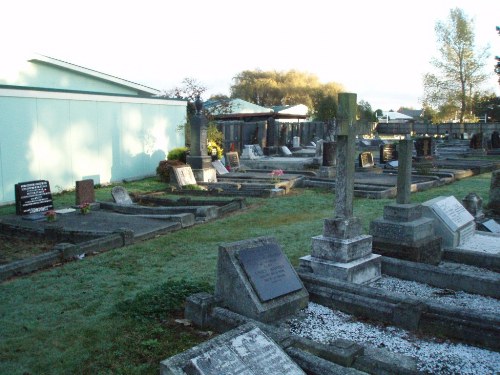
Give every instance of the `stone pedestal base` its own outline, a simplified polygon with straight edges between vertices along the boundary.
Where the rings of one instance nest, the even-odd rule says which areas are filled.
[[[336,167],[334,166],[321,166],[319,170],[319,177],[326,178],[332,178],[336,176]]]
[[[299,269],[300,272],[309,273],[323,277],[337,279],[358,284],[363,284],[375,281],[381,277],[381,255],[371,254],[365,257],[348,262],[336,262],[318,258],[309,255],[304,257],[300,258]]]
[[[384,216],[373,221],[370,226],[370,232],[373,237],[373,250],[375,253],[400,259],[431,264],[438,264],[442,258],[441,244],[442,242],[441,237],[436,237],[434,228],[435,224],[433,219],[422,216],[422,206],[415,204],[399,204],[395,203],[384,206]]]
[[[372,250],[372,236],[366,235],[362,235],[349,239],[344,239],[328,237],[321,235],[312,238],[312,248],[311,255],[314,257],[337,262],[347,262],[364,257],[371,254]]]
[[[216,170],[213,168],[204,168],[202,169],[193,169],[193,174],[197,182],[217,182]]]

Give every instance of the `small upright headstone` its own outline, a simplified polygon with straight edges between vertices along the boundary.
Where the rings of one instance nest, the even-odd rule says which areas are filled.
[[[432,156],[432,138],[430,137],[423,137],[416,139],[415,144],[416,156],[419,157],[423,157],[423,158]]]
[[[190,185],[196,185],[197,183],[192,170],[190,166],[180,166],[176,167],[172,167],[173,172],[173,176],[176,184],[180,187],[182,187]]]
[[[43,213],[53,209],[53,205],[52,196],[49,183],[47,180],[37,180],[35,181],[23,182],[15,184],[15,190],[16,212],[17,215],[30,215]]]
[[[389,162],[394,160],[398,160],[398,153],[394,144],[383,144],[381,145],[380,146],[380,162],[381,164]]]
[[[240,164],[239,157],[237,152],[227,152],[226,155],[226,159],[231,171],[235,171],[239,169],[240,168]]]
[[[359,154],[358,161],[360,167],[363,168],[370,168],[374,167],[374,161],[373,156],[371,152],[363,152]]]
[[[500,148],[500,135],[498,131],[494,131],[491,136],[491,145],[493,149],[495,149]]]
[[[484,218],[484,214],[482,210],[482,202],[483,204],[482,198],[477,195],[476,193],[472,192],[468,194],[462,199],[462,204],[467,210],[475,219],[476,220],[480,220]]]
[[[500,216],[500,169],[492,172],[490,185],[488,209],[492,211],[493,215]]]
[[[242,152],[241,159],[247,159],[252,160],[257,158],[258,156],[255,151],[254,145],[245,145]]]
[[[324,141],[323,144],[322,165],[326,167],[332,167],[336,165],[336,142],[332,141]]]
[[[253,145],[253,148],[254,154],[258,156],[259,157],[263,157],[264,155],[264,153],[260,145],[256,144],[257,145]]]
[[[222,305],[233,311],[254,319],[265,322],[272,322],[293,314],[308,304],[308,294],[301,281],[275,239],[271,237],[262,237],[223,245],[219,247],[217,267],[217,278],[215,292],[216,298],[222,301]]]
[[[87,180],[76,181],[75,196],[75,203],[78,205],[85,203],[91,203],[95,202],[95,196],[94,183],[92,179],[85,179]]]
[[[116,186],[112,188],[111,194],[115,202],[115,203],[123,205],[129,205],[133,204],[133,202],[127,191],[124,187],[120,186]]]
[[[475,149],[481,149],[484,147],[483,144],[483,133],[479,132],[480,133],[475,133],[472,137],[470,141],[470,148]]]
[[[292,156],[292,153],[287,146],[281,146],[280,148],[282,153],[283,153],[284,156]]]

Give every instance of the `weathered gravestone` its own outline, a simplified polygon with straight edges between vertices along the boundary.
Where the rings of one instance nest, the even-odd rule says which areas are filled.
[[[398,160],[398,153],[394,144],[384,144],[379,146],[380,148],[380,163],[383,164],[394,160]]]
[[[190,166],[182,166],[174,167],[176,166],[172,167],[172,168],[174,183],[175,183],[180,187],[182,187],[190,185],[196,185],[197,183],[192,170]]]
[[[95,202],[95,196],[94,183],[92,179],[85,179],[87,180],[76,181],[75,196],[75,202],[77,206],[84,203],[91,203]]]
[[[437,234],[443,238],[443,246],[449,248],[455,248],[464,243],[475,234],[475,223],[474,218],[460,203],[455,197],[451,196],[446,197],[440,196],[423,203],[424,212],[424,216],[435,219],[435,229]]]
[[[374,163],[373,154],[370,152],[363,152],[359,154],[358,159],[358,163],[361,168],[370,168],[374,167]]]
[[[240,168],[240,164],[239,157],[237,152],[227,152],[226,155],[226,159],[231,171],[235,171],[239,169]]]
[[[494,149],[500,148],[500,135],[498,131],[494,131],[491,136],[491,147]]]
[[[308,300],[308,294],[301,281],[275,239],[271,237],[262,237],[221,245],[219,249],[217,268],[217,278],[215,292],[215,297],[220,300],[222,305],[233,311],[254,319],[265,322],[272,322],[290,315],[307,306]]]
[[[212,162],[212,165],[215,169],[217,173],[217,174],[222,175],[229,173],[229,172],[220,160],[216,160]]]
[[[500,169],[492,172],[491,180],[490,184],[489,197],[488,209],[492,210],[492,214],[496,216],[500,216]]]
[[[15,184],[15,190],[16,212],[17,215],[29,215],[40,214],[53,209],[53,202],[49,182],[45,180],[37,180],[35,181],[23,182]]]
[[[281,153],[285,156],[292,156],[292,153],[287,146],[282,146],[280,147]]]
[[[129,205],[133,204],[133,202],[127,191],[124,187],[120,186],[116,186],[112,188],[111,194],[115,202],[115,203],[123,205]]]
[[[486,232],[496,233],[500,234],[500,224],[498,223],[494,220],[492,218],[481,223],[480,226],[481,226],[483,230],[488,231]],[[499,247],[500,249],[500,245],[499,243]]]
[[[341,93],[338,98],[339,108],[339,122],[337,128],[337,141],[336,154],[337,162],[335,192],[335,209],[333,218],[325,219],[323,235],[313,237],[311,255],[300,258],[300,271],[315,276],[338,279],[359,284],[377,280],[381,274],[381,262],[380,255],[372,254],[372,236],[362,234],[361,220],[353,215],[355,140],[356,94],[348,93]]]
[[[441,238],[435,235],[434,228],[434,219],[422,217],[422,205],[410,204],[411,192],[412,151],[413,141],[408,137],[399,143],[400,153],[397,181],[397,190],[396,203],[384,206],[384,216],[373,220],[370,225],[370,232],[373,237],[373,251],[379,254],[401,259],[432,264],[438,264],[442,258],[441,245]]]
[[[471,193],[467,194],[462,200],[462,204],[467,210],[475,219],[477,221],[482,220],[485,216],[482,210],[482,202],[483,204],[482,198],[472,191]]]
[[[177,355],[160,362],[160,375],[177,375],[181,374],[198,375],[305,375],[304,371],[271,339],[260,329],[251,323],[247,323]]]
[[[420,137],[422,138],[417,138],[415,141],[415,145],[416,155],[417,157],[422,158],[431,157],[432,155],[432,138],[430,137]]]

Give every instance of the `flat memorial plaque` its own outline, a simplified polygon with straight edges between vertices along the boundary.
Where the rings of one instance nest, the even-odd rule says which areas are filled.
[[[186,186],[189,185],[196,185],[197,183],[192,170],[190,166],[183,166],[181,167],[174,167],[173,169],[177,183],[180,187]]]
[[[238,256],[241,264],[256,292],[260,300],[264,302],[296,291],[302,289],[302,284],[297,275],[277,244],[268,244],[256,247],[240,250]]]
[[[454,196],[448,196],[443,199],[439,200],[434,203],[432,207],[436,214],[449,226],[452,231],[456,231],[460,228],[469,223],[474,221],[474,217],[466,210]]]
[[[491,219],[488,220],[480,224],[485,227],[489,232],[494,233],[500,233],[500,224],[498,224],[495,220]]]
[[[304,373],[300,367],[292,361],[280,347],[271,340],[258,328],[254,329],[235,337],[228,342],[209,351],[195,358],[191,359],[191,367],[198,375],[218,375],[222,374],[229,375],[250,375],[261,374],[284,375],[303,375]]]
[[[45,180],[39,180],[35,181],[32,181],[15,184],[16,215],[29,215],[46,212],[53,209],[53,202],[49,182]]]
[[[217,173],[217,174],[222,175],[229,173],[229,172],[225,167],[220,160],[214,160],[216,161],[212,161],[212,165],[215,169]]]

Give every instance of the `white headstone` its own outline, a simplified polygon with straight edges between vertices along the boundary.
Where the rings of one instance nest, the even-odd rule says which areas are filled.
[[[197,183],[192,170],[190,166],[184,166],[180,167],[173,167],[174,175],[178,185],[181,187],[189,185],[196,185]]]
[[[285,156],[291,156],[292,154],[292,152],[288,149],[289,148],[285,146],[281,146],[281,150]]]
[[[222,175],[229,173],[229,172],[220,160],[216,160],[212,162],[212,164],[215,169],[217,173],[217,174]]]
[[[241,155],[241,159],[248,159],[252,160],[257,158],[258,156],[255,154],[253,145],[244,145],[244,148]]]
[[[300,146],[300,137],[296,136],[294,136],[293,139],[293,148],[299,148]]]

